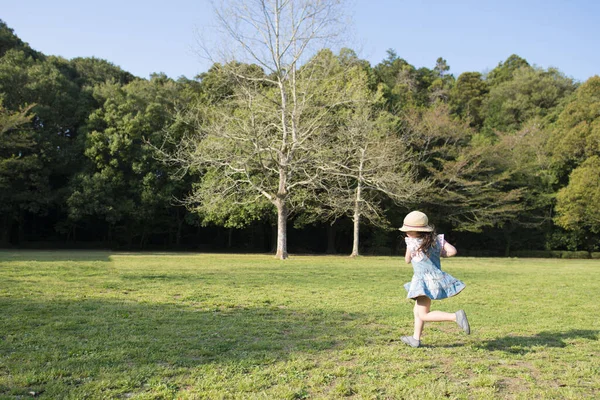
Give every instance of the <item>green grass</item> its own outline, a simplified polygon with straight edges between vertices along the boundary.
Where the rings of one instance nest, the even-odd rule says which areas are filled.
[[[422,348],[414,349],[403,344],[398,337],[412,332],[412,305],[401,285],[412,277],[412,268],[397,257],[294,257],[282,263],[268,255],[134,254],[99,252],[36,252],[4,251],[0,253],[0,399],[105,399],[435,399],[444,398],[467,399],[600,398],[600,322],[597,303],[600,292],[600,260],[485,259],[459,258],[444,260],[444,269],[468,284],[462,295],[432,304],[434,309],[451,311],[464,307],[471,322],[472,334],[466,337],[454,323],[427,324]]]

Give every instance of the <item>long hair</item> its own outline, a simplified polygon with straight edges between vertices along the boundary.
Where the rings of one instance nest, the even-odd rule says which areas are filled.
[[[436,245],[436,241],[437,233],[434,226],[431,224],[429,225],[433,228],[431,232],[420,232],[419,235],[422,240],[422,242],[418,250],[424,253],[427,253],[430,249]]]

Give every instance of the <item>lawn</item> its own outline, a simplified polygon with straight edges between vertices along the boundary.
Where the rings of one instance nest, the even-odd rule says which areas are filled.
[[[597,302],[600,294],[600,260],[456,258],[444,260],[444,269],[468,284],[460,296],[434,303],[432,308],[450,311],[466,309],[473,332],[468,337],[453,323],[426,324],[423,348],[414,349],[403,344],[398,338],[412,332],[412,302],[406,299],[402,284],[410,279],[413,270],[398,257],[327,257],[295,256],[280,262],[269,255],[135,254],[100,252],[47,252],[0,251],[0,399],[85,399],[435,399],[446,398],[465,399],[600,398],[600,321]]]

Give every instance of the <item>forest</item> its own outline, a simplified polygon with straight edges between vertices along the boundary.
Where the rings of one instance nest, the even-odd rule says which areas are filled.
[[[377,66],[359,58],[351,48],[334,52],[324,47],[291,70],[269,71],[259,64],[236,62],[215,65],[193,78],[173,78],[159,72],[144,80],[98,57],[66,59],[36,51],[0,19],[0,248],[52,248],[224,252],[280,252],[282,227],[287,228],[283,251],[298,254],[317,253],[397,255],[404,246],[399,228],[406,213],[414,209],[425,211],[433,223],[464,255],[509,256],[557,251],[600,252],[600,123],[600,76],[579,83],[555,68],[540,68],[513,54],[485,72],[465,72],[456,77],[442,56],[428,68],[413,66],[393,50]],[[279,125],[287,104],[292,104],[289,125]],[[279,92],[281,81],[294,82],[293,91]],[[277,148],[272,136],[293,138]]]

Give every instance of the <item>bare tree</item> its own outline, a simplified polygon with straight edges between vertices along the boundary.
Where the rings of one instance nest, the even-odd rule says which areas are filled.
[[[362,91],[357,97],[360,101],[353,102],[347,109],[348,113],[332,141],[336,144],[330,148],[331,153],[329,157],[322,157],[326,186],[321,198],[322,208],[321,213],[331,220],[343,215],[351,217],[353,224],[353,236],[352,257],[359,256],[359,235],[362,218],[377,226],[388,227],[388,222],[380,203],[384,199],[389,199],[398,204],[414,203],[418,197],[429,185],[428,180],[417,180],[416,171],[413,165],[416,158],[407,141],[392,130],[388,114],[376,110],[375,106],[379,94],[370,92],[367,86],[367,80],[363,70],[355,69],[350,73],[345,74],[350,78],[349,85],[353,87],[355,92]]]
[[[293,191],[316,184],[319,174],[315,159],[318,149],[323,146],[323,132],[328,128],[328,110],[344,100],[343,95],[332,82],[337,76],[330,73],[330,57],[315,56],[317,49],[322,49],[341,32],[342,0],[231,0],[220,2],[215,8],[219,26],[226,44],[221,44],[222,69],[235,83],[232,95],[216,107],[199,106],[186,114],[195,116],[195,134],[186,136],[181,142],[177,154],[171,154],[170,159],[186,168],[204,169],[217,178],[199,185],[187,202],[197,203],[212,197],[226,198],[238,204],[248,204],[261,197],[271,203],[277,209],[277,258],[288,258],[286,225],[289,214],[299,205],[294,202]]]

